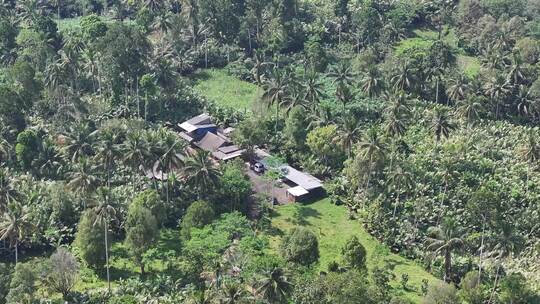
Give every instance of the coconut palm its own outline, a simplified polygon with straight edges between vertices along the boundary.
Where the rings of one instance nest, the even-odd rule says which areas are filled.
[[[508,82],[502,75],[498,74],[497,75],[489,79],[485,86],[486,93],[489,97],[491,102],[495,107],[496,118],[500,117],[499,116],[499,109],[504,100],[510,92],[511,90],[510,84]]]
[[[57,174],[61,167],[62,163],[62,159],[54,144],[46,140],[41,143],[39,163],[37,165],[41,176],[45,176],[52,177]]]
[[[182,153],[185,147],[185,142],[179,138],[173,133],[163,128],[157,131],[157,136],[159,137],[158,146],[158,160],[162,173],[163,171],[162,180],[166,193],[166,200],[169,204],[169,189],[165,173],[168,173],[182,166],[183,159],[182,161],[183,156]]]
[[[352,154],[352,148],[357,141],[358,141],[361,136],[361,125],[359,120],[355,116],[351,114],[346,114],[343,118],[339,120],[338,128],[339,140],[345,150],[350,157]]]
[[[96,213],[96,217],[94,225],[103,225],[104,229],[105,254],[106,262],[106,272],[109,294],[111,290],[110,279],[109,251],[109,241],[108,243],[109,225],[110,221],[116,219],[116,211],[114,207],[110,204],[110,195],[111,197],[110,189],[104,188],[99,188],[96,192],[96,196],[97,206],[94,207],[94,212]]]
[[[400,65],[391,78],[391,81],[393,85],[394,90],[406,91],[410,89],[412,86],[413,71],[412,70],[407,62],[405,62]]]
[[[414,188],[413,176],[411,173],[405,170],[401,166],[397,166],[389,173],[388,180],[389,184],[396,192],[394,207],[392,216],[394,220],[396,215],[397,209],[400,204],[400,198],[404,191]]]
[[[212,291],[207,289],[203,289],[203,290],[196,291],[192,294],[191,295],[187,301],[190,304],[210,304],[214,303],[215,295]]]
[[[263,87],[263,92],[262,99],[269,107],[273,105],[276,107],[275,126],[275,131],[277,134],[277,130],[279,115],[279,108],[283,101],[288,95],[290,87],[288,80],[285,74],[276,68],[271,71],[269,78],[264,80]]]
[[[185,161],[182,171],[187,183],[191,185],[197,189],[199,197],[202,197],[202,193],[205,191],[211,191],[218,183],[220,172],[216,167],[212,160],[209,152],[202,150],[197,150],[194,154],[190,155]]]
[[[286,113],[288,116],[290,112],[293,108],[298,107],[307,108],[308,103],[304,97],[304,94],[303,94],[299,92],[294,92],[288,96],[284,99],[280,105],[280,106],[285,108]]]
[[[407,96],[405,92],[401,92],[389,96],[390,102],[389,106],[385,108],[384,112],[385,120],[385,132],[388,136],[395,137],[400,137],[404,135],[406,131],[410,115],[410,111],[407,100]]]
[[[304,98],[309,104],[311,108],[315,108],[319,105],[320,100],[324,94],[323,91],[323,85],[319,78],[319,75],[315,72],[310,72],[306,77],[303,84]]]
[[[454,123],[451,120],[449,112],[447,108],[440,106],[435,106],[432,111],[431,115],[432,117],[430,125],[430,129],[434,134],[437,142],[439,142],[442,137],[449,138],[450,134],[456,127]]]
[[[242,285],[236,282],[232,281],[227,281],[222,284],[220,291],[220,303],[227,304],[233,304],[248,303],[247,291]]]
[[[5,210],[9,204],[20,199],[21,194],[20,193],[15,186],[14,181],[11,176],[8,170],[0,167],[0,213]]]
[[[484,101],[482,96],[474,95],[470,95],[466,99],[457,101],[457,107],[456,112],[461,118],[467,122],[467,126],[469,127],[473,125],[479,119],[481,114],[484,109]]]
[[[93,133],[90,129],[86,124],[79,124],[74,127],[70,128],[65,138],[66,139],[66,143],[64,147],[64,151],[71,160],[72,162],[76,162],[80,157],[86,157],[92,155],[94,151],[92,147],[93,137],[94,137]]]
[[[99,184],[99,178],[94,174],[96,171],[96,167],[88,158],[80,158],[78,162],[74,164],[72,171],[68,175],[70,181],[67,183],[67,187],[81,194],[85,194],[90,192],[97,188]]]
[[[529,117],[534,118],[538,116],[540,109],[540,99],[532,97],[531,90],[524,85],[520,85],[518,90],[518,94],[516,96],[517,110],[519,114],[525,117]]]
[[[161,38],[163,39],[165,35],[166,34],[170,31],[173,25],[172,23],[171,16],[169,13],[159,13],[154,19],[154,23],[153,21],[152,27],[160,32],[161,32]]]
[[[132,169],[133,173],[132,178],[133,182],[135,175],[138,171],[140,167],[147,168],[152,165],[147,162],[150,156],[150,152],[142,132],[131,132],[127,134],[126,139],[122,145],[121,149],[124,155],[123,160],[124,164]]]
[[[106,185],[110,188],[111,175],[114,169],[115,165],[115,161],[119,158],[121,153],[120,146],[120,134],[115,130],[106,129],[102,129],[98,134],[97,146],[95,150],[97,151],[96,158],[101,161],[105,168],[104,168],[107,173],[106,181]]]
[[[509,69],[507,73],[507,80],[510,84],[514,85],[518,85],[522,83],[526,78],[526,70],[523,61],[522,57],[519,52],[513,52],[512,55],[511,63],[509,67]]]
[[[376,65],[371,65],[366,72],[362,78],[361,83],[361,89],[366,95],[370,97],[374,97],[378,96],[381,92],[383,88],[383,83],[381,74]]]
[[[463,246],[464,242],[463,238],[463,234],[457,222],[449,218],[445,218],[440,226],[428,228],[428,236],[426,240],[427,250],[432,251],[436,254],[441,254],[444,259],[444,279],[446,282],[450,282],[452,274],[452,252]]]
[[[379,131],[376,127],[372,127],[364,133],[362,141],[358,144],[359,154],[362,161],[367,163],[368,169],[366,181],[364,189],[366,191],[369,185],[372,172],[376,164],[378,164],[382,162],[386,156],[387,152],[387,147],[385,139],[381,135]]]
[[[10,248],[14,248],[15,254],[15,263],[18,263],[18,247],[25,239],[29,234],[32,227],[32,221],[28,207],[17,201],[12,201],[7,207],[7,208],[0,218],[0,240],[8,240]]]
[[[538,141],[538,134],[537,129],[528,129],[525,142],[521,146],[518,151],[518,154],[523,161],[527,162],[527,172],[526,191],[528,194],[530,170],[532,166],[534,169],[538,163],[540,159],[540,144]]]
[[[345,111],[345,104],[354,97],[350,88],[354,81],[355,73],[353,73],[352,68],[350,63],[346,61],[340,61],[340,63],[332,68],[328,74],[328,77],[333,78],[332,84],[336,86],[335,96],[343,104],[343,108]]]
[[[464,99],[469,86],[469,81],[467,76],[463,74],[460,74],[455,77],[450,79],[448,85],[447,92],[446,92],[450,100],[456,103]]]
[[[287,275],[282,268],[276,267],[277,268],[270,269],[263,272],[260,279],[258,280],[257,285],[258,285],[257,292],[262,298],[270,303],[281,303],[286,301],[288,293],[292,290],[292,284],[288,280]]]

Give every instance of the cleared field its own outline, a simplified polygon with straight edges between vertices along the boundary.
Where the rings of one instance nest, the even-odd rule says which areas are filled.
[[[357,220],[349,220],[345,207],[331,204],[327,198],[314,203],[305,205],[295,204],[277,207],[271,222],[275,231],[270,238],[272,248],[277,251],[282,235],[295,226],[302,226],[310,229],[318,236],[319,242],[320,257],[318,267],[319,271],[326,271],[329,262],[336,261],[342,265],[341,254],[341,248],[351,236],[356,235],[367,250],[368,257],[367,265],[370,269],[376,266],[388,266],[395,276],[391,283],[392,287],[399,293],[415,302],[419,302],[421,295],[421,284],[423,279],[427,279],[430,285],[439,281],[414,262],[395,254],[391,253],[387,246],[382,244],[368,234]],[[400,284],[401,276],[405,273],[409,275],[408,289],[404,290]]]
[[[220,105],[236,109],[243,110],[251,109],[252,107],[260,97],[261,92],[256,85],[239,79],[228,74],[225,70],[219,69],[200,70],[192,76],[195,91]]]

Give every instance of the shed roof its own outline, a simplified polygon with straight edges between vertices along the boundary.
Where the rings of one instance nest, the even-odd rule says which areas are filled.
[[[299,171],[290,166],[286,165],[279,168],[285,173],[285,178],[300,186],[308,191],[319,188],[323,187],[322,182],[318,179],[310,174]]]
[[[300,186],[295,186],[297,187],[294,187],[287,189],[287,193],[288,192],[295,197],[299,197],[310,193],[307,190]]]

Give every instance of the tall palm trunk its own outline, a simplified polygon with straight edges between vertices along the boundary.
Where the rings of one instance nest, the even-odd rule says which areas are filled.
[[[479,258],[479,274],[478,272],[479,279],[481,279],[483,263],[483,249],[484,245],[485,227],[486,219],[484,215],[483,218],[482,229],[481,238],[481,242]]]
[[[15,244],[15,263],[17,266],[18,260],[18,240]]]
[[[104,231],[105,250],[106,264],[106,274],[107,278],[108,290],[109,294],[111,292],[110,273],[109,257],[108,248],[108,219],[105,220]]]
[[[446,282],[450,282],[451,280],[451,250],[449,249],[445,249],[445,266],[444,264],[445,270],[445,274],[444,279]]]

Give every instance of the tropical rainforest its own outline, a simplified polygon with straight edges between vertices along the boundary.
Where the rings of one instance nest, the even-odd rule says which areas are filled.
[[[0,9],[0,303],[357,303],[494,304],[540,303],[540,0],[1,0]],[[274,205],[273,192],[254,187],[247,163],[258,147],[272,154],[277,161],[311,173],[324,182],[325,196],[305,202]],[[231,127],[233,142],[245,150],[242,161],[216,162],[211,154],[192,147],[179,136],[178,123],[207,112],[221,128]],[[260,178],[268,189],[281,186],[280,171],[271,168]],[[146,175],[148,167],[159,170],[166,179]]]

